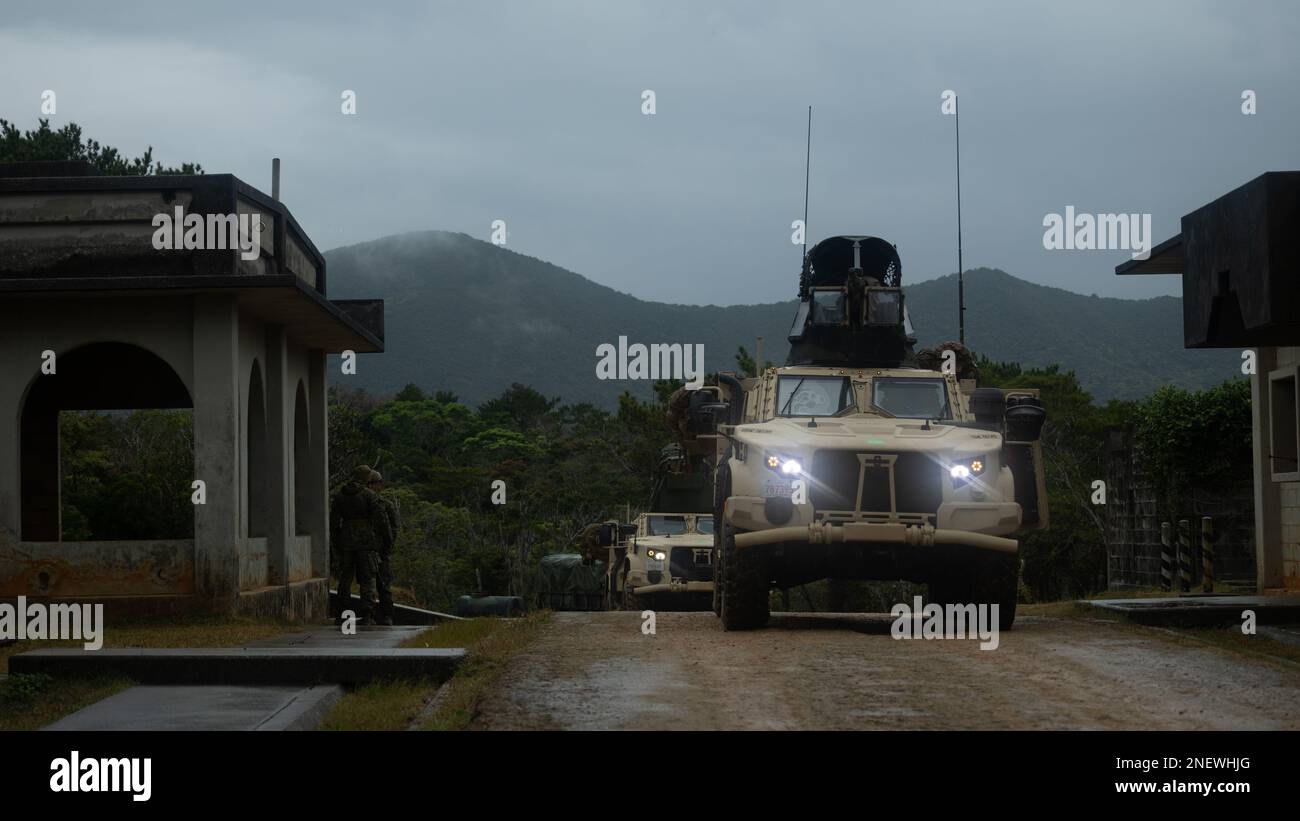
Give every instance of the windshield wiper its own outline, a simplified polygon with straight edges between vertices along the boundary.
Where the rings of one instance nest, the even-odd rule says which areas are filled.
[[[791,404],[793,399],[800,389],[806,378],[807,377],[801,377],[782,408],[779,414],[781,416],[787,416]]]

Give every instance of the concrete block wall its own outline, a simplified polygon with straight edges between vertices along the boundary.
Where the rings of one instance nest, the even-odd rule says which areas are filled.
[[[283,326],[266,324],[241,309],[235,293],[213,293],[193,296],[5,300],[0,303],[0,461],[0,595],[174,595],[195,597],[197,609],[233,612],[250,610],[244,592],[258,591],[256,612],[278,611],[289,617],[324,616],[328,569],[327,462],[324,353],[296,345]],[[195,477],[206,483],[206,504],[196,507],[194,539],[165,543],[180,553],[159,565],[160,542],[65,543],[22,542],[21,420],[26,395],[40,374],[41,351],[54,350],[58,356],[99,341],[128,343],[158,356],[175,372],[194,401]],[[135,563],[141,568],[165,566],[169,572],[149,574],[149,590],[124,589]],[[257,429],[263,438],[258,465],[253,465],[248,436]],[[262,505],[262,521],[253,522],[250,502]]]
[[[1270,372],[1300,365],[1300,347],[1257,348],[1257,374],[1252,377],[1252,400],[1256,503],[1256,527],[1259,586],[1260,590],[1277,589],[1300,590],[1300,481],[1273,481],[1269,457],[1272,449],[1269,393],[1268,384]]]

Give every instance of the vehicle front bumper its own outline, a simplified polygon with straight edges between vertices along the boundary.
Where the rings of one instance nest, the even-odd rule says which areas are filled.
[[[936,518],[939,526],[910,522],[843,521],[809,521],[813,514],[810,505],[795,505],[789,522],[775,523],[768,520],[762,497],[730,497],[725,506],[725,520],[743,532],[736,535],[736,544],[739,548],[783,542],[806,542],[812,544],[857,543],[891,544],[909,546],[953,545],[1009,553],[1018,552],[1017,540],[993,534],[1012,533],[1021,521],[1021,509],[1016,503],[946,503],[940,507]]]
[[[678,594],[701,593],[712,593],[715,585],[710,581],[675,581],[664,583],[645,585],[633,588],[633,593],[637,595]]]

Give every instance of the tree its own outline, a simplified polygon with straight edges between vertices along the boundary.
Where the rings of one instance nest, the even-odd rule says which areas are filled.
[[[752,377],[758,377],[759,371],[755,359],[747,350],[744,346],[739,346],[735,357],[741,378]],[[764,365],[764,369],[769,368],[774,366],[773,361],[767,360]]]
[[[404,387],[394,396],[394,400],[399,402],[410,401],[423,401],[426,397],[424,391],[419,387],[413,383],[409,383]]]
[[[199,164],[183,163],[179,168],[165,166],[153,160],[152,146],[147,147],[143,155],[133,159],[126,158],[115,148],[101,145],[95,140],[83,139],[81,127],[75,123],[70,123],[57,130],[51,130],[48,119],[41,119],[37,129],[24,132],[0,117],[0,161],[9,162],[34,161],[85,161],[107,176],[187,174],[202,174],[204,169]]]

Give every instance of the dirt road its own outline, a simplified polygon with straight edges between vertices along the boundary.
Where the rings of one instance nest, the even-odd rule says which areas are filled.
[[[1300,668],[1177,640],[1158,631],[1083,619],[1023,616],[995,650],[981,652],[978,641],[892,639],[887,616],[776,614],[767,630],[725,633],[712,613],[658,613],[656,636],[642,635],[640,614],[631,612],[557,613],[534,645],[511,661],[504,675],[484,699],[474,727],[488,729],[1300,729]]]

